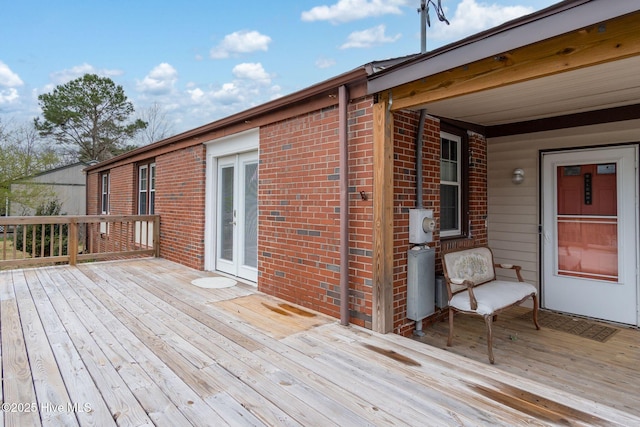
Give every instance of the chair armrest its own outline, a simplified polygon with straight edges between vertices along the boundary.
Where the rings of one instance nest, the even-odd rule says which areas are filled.
[[[496,263],[495,265],[494,263],[494,267],[507,269],[511,269],[515,270],[516,274],[517,277],[519,282],[524,282],[524,280],[521,274],[521,266],[517,265],[507,264],[500,264]]]
[[[450,278],[451,283],[458,285],[462,285],[466,286],[469,295],[470,301],[470,306],[472,310],[476,310],[478,305],[473,289],[474,289],[474,282],[460,278]]]

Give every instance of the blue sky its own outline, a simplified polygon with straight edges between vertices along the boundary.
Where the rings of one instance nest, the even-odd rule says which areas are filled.
[[[109,77],[123,88],[138,112],[156,104],[161,108],[175,133],[185,131],[304,88],[373,61],[420,52],[419,0],[247,0],[243,1],[193,0],[175,1],[151,0],[21,0],[1,2],[0,8],[0,121],[20,125],[39,115],[37,96],[86,73],[94,73]],[[427,31],[427,49],[432,49],[558,2],[553,0],[441,0],[450,25],[438,22],[434,8],[430,8],[431,26]]]

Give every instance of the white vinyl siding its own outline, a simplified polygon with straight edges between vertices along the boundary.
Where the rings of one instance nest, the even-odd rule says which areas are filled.
[[[538,227],[541,222],[539,214],[540,197],[539,180],[539,151],[543,150],[613,144],[638,141],[638,129],[640,129],[640,120],[629,121],[534,133],[489,139],[487,151],[488,159],[488,216],[487,220],[489,245],[493,250],[497,262],[522,265],[524,278],[532,284],[538,285],[540,271],[539,266],[540,253]],[[517,185],[511,182],[512,171],[516,168],[521,168],[525,171],[524,183]]]

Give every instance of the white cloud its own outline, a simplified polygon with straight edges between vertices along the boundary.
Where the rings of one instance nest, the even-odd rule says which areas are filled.
[[[147,76],[145,76],[143,80],[137,82],[137,90],[144,93],[148,93],[156,95],[170,93],[173,89],[178,77],[178,72],[174,67],[167,63],[162,63],[153,68]]]
[[[236,83],[232,82],[223,84],[222,87],[217,90],[212,91],[210,95],[213,101],[219,102],[224,105],[231,105],[241,103],[245,101],[245,96],[241,88]]]
[[[316,60],[315,65],[318,68],[322,69],[329,68],[337,64],[335,60],[330,58],[321,57]]]
[[[194,102],[198,102],[203,98],[204,94],[204,93],[200,88],[197,88],[193,89],[187,90],[188,95],[189,93],[190,99]]]
[[[11,88],[18,86],[22,86],[24,84],[20,77],[14,72],[4,62],[0,61],[0,86]]]
[[[13,88],[7,88],[9,89],[0,90],[0,105],[2,104],[6,104],[17,101],[19,99],[19,95],[17,89]]]
[[[301,19],[308,22],[315,21],[328,21],[335,24],[348,22],[350,21],[389,14],[402,14],[400,7],[407,5],[407,0],[338,0],[338,2],[330,6],[325,5],[315,7],[310,10],[302,12]]]
[[[263,84],[270,84],[271,78],[266,72],[263,67],[260,63],[243,63],[235,66],[232,71],[233,75],[238,79],[247,80],[252,80],[256,82]]]
[[[366,48],[386,43],[390,43],[394,42],[400,38],[400,34],[390,37],[385,35],[386,27],[382,24],[366,30],[353,32],[348,37],[346,42],[340,46],[341,49],[354,48]]]
[[[427,37],[440,40],[458,40],[467,36],[496,26],[508,21],[533,12],[535,9],[523,6],[505,6],[495,3],[491,4],[475,0],[462,0],[458,5],[452,17],[447,9],[445,14],[450,22],[450,26],[439,22],[432,14],[431,27],[427,29]]]
[[[215,47],[210,50],[210,57],[213,59],[222,59],[227,58],[233,55],[244,53],[248,53],[256,51],[267,51],[271,38],[256,31],[251,31],[243,30],[226,35],[222,41]]]
[[[56,85],[64,84],[70,81],[83,76],[86,74],[94,74],[107,77],[122,75],[124,71],[118,70],[98,69],[91,65],[86,63],[75,66],[71,68],[51,73],[50,76],[52,83],[46,87],[50,90]]]

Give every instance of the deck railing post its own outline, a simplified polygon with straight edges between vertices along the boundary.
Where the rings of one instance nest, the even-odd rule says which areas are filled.
[[[77,265],[78,243],[78,224],[76,218],[70,218],[69,229],[68,246],[69,264],[73,266]]]
[[[155,215],[153,219],[153,242],[155,254],[155,258],[160,257],[160,217],[159,215]]]

